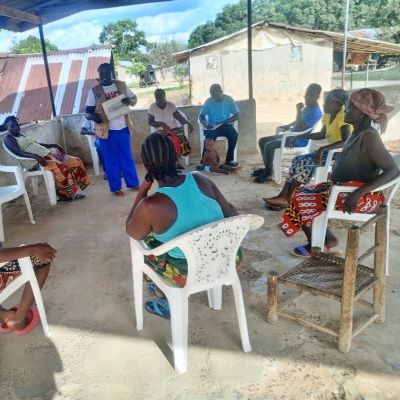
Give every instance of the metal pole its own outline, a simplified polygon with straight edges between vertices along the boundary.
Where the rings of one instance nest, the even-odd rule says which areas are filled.
[[[344,89],[345,83],[345,72],[347,61],[347,46],[348,32],[348,28],[349,12],[350,0],[346,0],[345,14],[345,18],[344,39],[343,53],[342,72],[342,89]]]
[[[48,63],[46,47],[44,37],[43,31],[43,27],[41,24],[37,27],[39,28],[39,33],[41,44],[45,70],[46,73],[47,83],[50,97],[53,119],[56,115],[56,110],[54,100],[54,96],[53,96],[51,80],[49,67]]]
[[[252,4],[251,0],[247,0],[247,28],[248,50],[248,90],[249,94],[248,95],[250,100],[254,99],[253,92],[253,71],[252,48]]]
[[[369,82],[369,62],[367,62],[366,75],[365,87],[367,87]]]

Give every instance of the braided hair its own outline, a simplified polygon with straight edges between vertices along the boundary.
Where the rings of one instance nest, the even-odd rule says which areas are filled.
[[[159,133],[153,133],[148,136],[143,144],[142,143],[141,154],[142,160],[148,172],[144,178],[149,181],[158,180],[163,181],[167,177],[175,177],[179,174],[176,168],[177,158],[172,142],[168,137]]]

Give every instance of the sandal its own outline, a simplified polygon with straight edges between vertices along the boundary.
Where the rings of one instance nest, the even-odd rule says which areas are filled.
[[[160,291],[162,294],[162,292],[154,283],[150,283],[148,286],[148,288],[157,298],[162,299],[166,299],[165,295],[163,293],[162,295],[161,297],[159,294]]]
[[[0,333],[5,334],[7,334],[13,331],[13,329],[8,327],[6,322],[3,322],[0,326]],[[17,311],[17,306],[14,306],[10,308],[9,311]]]
[[[38,325],[40,321],[40,317],[37,309],[36,306],[32,306],[28,312],[28,313],[26,318],[28,322],[26,327],[20,330],[18,330],[14,331],[15,334],[20,335],[25,335],[29,333],[31,331]]]
[[[70,202],[76,200],[84,199],[86,196],[82,194],[76,194],[71,197],[60,197],[58,200],[58,202]]]
[[[289,250],[289,252],[293,255],[298,257],[307,258],[311,257],[310,249],[311,250],[309,243],[304,245],[301,245],[296,247],[293,249]]]
[[[118,197],[126,196],[125,195],[125,193],[121,190],[116,191],[111,193]]]
[[[148,312],[169,320],[170,318],[170,312],[168,302],[166,299],[155,299],[149,301],[145,303],[145,307]]]

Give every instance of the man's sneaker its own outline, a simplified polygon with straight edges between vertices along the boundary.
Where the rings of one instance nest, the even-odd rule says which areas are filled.
[[[259,176],[265,172],[265,168],[260,168],[258,169],[257,169],[251,172],[251,176],[254,177],[255,177]]]

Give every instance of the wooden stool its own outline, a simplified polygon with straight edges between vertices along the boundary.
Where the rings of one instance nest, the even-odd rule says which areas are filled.
[[[331,335],[338,337],[338,347],[340,351],[346,353],[350,350],[351,340],[372,322],[383,323],[385,316],[384,294],[385,288],[385,274],[386,244],[387,238],[386,229],[387,207],[382,205],[375,216],[361,226],[353,226],[349,229],[345,259],[321,252],[319,248],[312,248],[312,257],[304,261],[289,271],[280,276],[275,272],[270,272],[268,278],[267,321],[272,324],[277,323],[278,315],[293,320]],[[328,298],[339,301],[341,305],[339,331],[335,331],[295,315],[278,310],[278,283],[301,289],[297,298],[289,300],[286,304],[294,302],[307,293]],[[375,223],[375,244],[359,257],[359,235]],[[372,310],[372,316],[353,330],[353,310],[356,301]],[[374,253],[374,268],[358,264]],[[369,289],[373,289],[373,303],[360,299]]]

